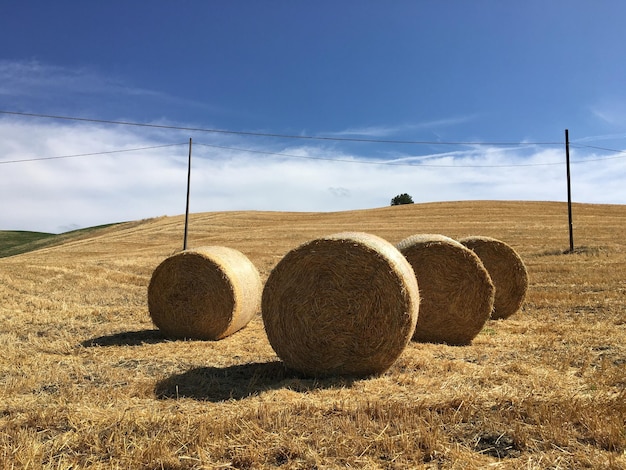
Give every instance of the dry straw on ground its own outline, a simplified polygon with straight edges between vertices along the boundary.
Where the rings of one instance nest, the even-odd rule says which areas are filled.
[[[188,338],[210,340],[218,340],[230,335],[247,325],[251,318],[259,311],[262,286],[258,271],[251,261],[242,253],[234,249],[222,246],[206,246],[195,249],[183,251],[164,260],[154,271],[148,289],[148,303],[150,315],[155,325],[166,335],[175,338]]]
[[[489,273],[495,288],[494,308],[491,317],[493,319],[504,319],[509,317],[519,310],[523,303],[528,286],[528,276],[526,268],[521,258],[511,246],[497,239],[481,236],[471,236],[458,241],[476,253]]]
[[[392,244],[377,236],[359,232],[345,232],[309,241],[287,253],[270,274],[264,289],[262,299],[262,316],[268,338],[274,350],[288,367],[312,376],[337,375],[365,376],[384,372],[394,363],[410,341],[415,327],[419,305],[419,293],[415,276],[408,262]]]
[[[529,272],[529,286],[522,310],[508,320],[489,322],[467,348],[412,342],[384,375],[360,381],[342,377],[310,379],[286,370],[271,347],[258,314],[240,331],[220,341],[167,341],[154,329],[146,305],[146,289],[156,265],[178,250],[186,216],[163,217],[75,235],[58,246],[0,259],[0,469],[251,469],[255,470],[320,469],[526,469],[626,469],[626,284],[626,239],[624,235],[626,205],[573,204],[578,248],[567,255],[567,207],[561,202],[464,201],[406,205],[347,212],[222,212],[193,214],[192,246],[219,245],[239,249],[257,266],[263,281],[288,250],[319,237],[358,228],[395,242],[416,233],[442,233],[457,239],[472,234],[484,234],[507,242],[520,254]]]
[[[478,256],[458,242],[442,235],[422,234],[409,237],[400,242],[397,247],[413,267],[420,289],[421,297],[420,312],[413,339],[422,342],[445,343],[453,345],[467,345],[479,333],[490,316],[492,310],[495,290],[489,275]]]

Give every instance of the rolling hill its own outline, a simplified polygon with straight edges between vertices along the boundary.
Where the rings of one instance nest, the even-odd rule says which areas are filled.
[[[167,468],[171,469],[252,468],[385,468],[626,468],[626,343],[626,241],[626,205],[573,205],[575,252],[569,254],[567,204],[554,202],[475,201],[418,204],[334,213],[214,212],[191,214],[188,246],[225,245],[243,252],[257,266],[263,281],[287,251],[316,237],[344,231],[364,231],[396,243],[415,233],[437,233],[456,238],[479,234],[501,239],[516,249],[529,269],[529,289],[522,309],[507,320],[490,321],[468,347],[412,342],[386,374],[365,379],[336,378],[310,379],[286,370],[267,342],[260,313],[244,329],[220,341],[172,341],[152,326],[146,304],[147,284],[156,265],[183,247],[184,216],[166,217],[112,225],[42,246],[54,236],[12,245],[33,250],[0,259],[0,343],[4,348],[0,364],[0,468]]]

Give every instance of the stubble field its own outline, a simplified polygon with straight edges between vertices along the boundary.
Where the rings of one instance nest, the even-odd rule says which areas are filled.
[[[498,238],[515,248],[529,268],[529,290],[522,310],[507,320],[490,321],[469,347],[411,343],[388,372],[380,376],[355,380],[344,378],[308,379],[286,370],[269,345],[258,314],[246,328],[219,342],[169,341],[153,328],[147,309],[147,286],[155,266],[182,248],[184,218],[165,217],[101,228],[58,246],[0,259],[0,468],[291,469],[520,468],[626,468],[626,205],[573,205],[576,252],[568,254],[567,206],[563,203],[485,201],[421,204],[339,213],[228,212],[191,214],[188,246],[223,245],[240,250],[252,260],[264,281],[274,266],[291,249],[310,239],[343,231],[361,231],[379,235],[394,244],[415,233],[437,233],[457,238],[478,234]]]

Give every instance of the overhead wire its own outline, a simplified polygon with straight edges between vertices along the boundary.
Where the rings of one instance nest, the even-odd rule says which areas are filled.
[[[139,151],[170,147],[176,146],[187,145],[187,142],[182,143],[168,144],[135,148],[96,152],[48,157],[40,157],[14,160],[0,161],[0,164],[20,163],[27,162],[51,160],[71,158],[101,155],[121,153]]]
[[[279,134],[189,127],[97,119],[8,111],[0,110],[0,114],[4,114],[31,117],[66,120],[104,124],[122,125],[186,131],[281,138],[373,143],[428,145],[446,145],[491,146],[524,146],[563,145],[563,142],[475,142],[465,141],[453,142],[373,139]],[[291,158],[378,165],[447,168],[497,168],[545,166],[560,165],[564,163],[562,162],[479,165],[471,165],[455,164],[451,165],[356,159],[296,155],[284,153],[216,145],[195,142],[196,145],[234,151],[279,156]],[[7,164],[91,156],[130,152],[185,145],[187,142],[107,151],[58,156],[0,161],[0,164]],[[573,147],[616,152],[624,155],[572,161],[570,163],[582,163],[626,157],[626,151],[586,145],[569,143]],[[438,156],[424,156],[423,158],[435,158]]]
[[[225,150],[301,159],[376,165],[419,167],[448,168],[496,168],[519,167],[528,167],[562,165],[564,162],[556,162],[516,164],[472,165],[455,164],[451,165],[422,163],[412,163],[393,161],[370,160],[342,158],[335,158],[305,155],[299,155],[235,147],[215,145],[198,142],[194,142],[194,145]],[[117,150],[95,152],[67,155],[47,157],[40,157],[14,160],[0,161],[0,164],[8,164],[61,159],[112,154],[140,151],[187,145],[187,142],[176,143]],[[621,153],[624,155],[619,156],[580,160],[571,161],[572,164],[614,159],[626,157],[626,152],[612,149],[602,149]],[[409,158],[438,158],[439,156],[433,155],[418,157],[406,157]],[[598,147],[584,146],[576,146],[579,147],[587,147],[599,149]]]
[[[183,131],[228,134],[235,135],[292,139],[349,142],[375,143],[396,144],[427,145],[464,145],[487,146],[513,146],[562,145],[562,142],[496,142],[462,141],[455,142],[381,139],[356,138],[344,137],[299,135],[259,132],[240,131],[209,128],[190,127],[148,123],[141,123],[126,121],[107,120],[43,114],[35,113],[30,113],[0,110],[0,114],[21,116],[95,123],[163,129]]]
[[[626,151],[622,150],[615,149],[603,147],[596,146],[592,146],[581,144],[574,144],[570,143],[570,146],[578,148],[586,148],[598,150],[608,151],[618,153],[626,153]]]

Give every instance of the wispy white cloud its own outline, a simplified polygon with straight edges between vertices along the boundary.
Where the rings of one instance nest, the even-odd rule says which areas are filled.
[[[338,211],[386,206],[396,194],[407,192],[418,202],[477,199],[531,200],[566,200],[566,188],[563,149],[539,148],[532,151],[482,147],[430,155],[399,155],[383,164],[371,164],[373,158],[317,145],[277,148],[274,141],[272,148],[259,146],[254,148],[293,156],[275,155],[194,145],[191,190],[191,212],[239,210]],[[146,151],[0,165],[0,228],[58,232],[73,228],[149,217],[184,213],[187,171],[187,148],[183,145]],[[154,134],[142,129],[54,122],[5,117],[0,119],[0,161],[56,156],[140,147],[181,141],[179,134]],[[572,160],[589,162],[572,165],[573,199],[581,202],[626,203],[626,158],[590,161],[595,156],[575,148]],[[249,143],[235,142],[230,137],[227,146],[249,148]]]
[[[614,133],[612,134],[603,134],[587,136],[569,140],[573,143],[579,143],[597,141],[609,141],[622,140],[626,140],[626,133]]]
[[[108,93],[129,90],[119,82],[110,78],[105,78],[94,71],[84,67],[78,68],[70,68],[43,64],[37,61],[0,61],[0,94],[7,95],[37,95],[56,90],[73,93]]]
[[[0,60],[0,95],[7,105],[17,106],[37,102],[40,107],[42,103],[48,103],[97,100],[104,106],[109,101],[122,103],[126,100],[149,100],[160,104],[179,105],[196,108],[213,109],[210,105],[196,101],[182,98],[158,91],[136,86],[119,77],[104,74],[94,68],[86,67],[65,67],[43,63],[35,60],[23,61]]]
[[[589,107],[592,116],[594,116],[602,125],[607,126],[612,131],[617,131],[617,133],[622,133],[626,119],[626,106],[624,105],[626,97],[621,89],[617,94],[613,94],[613,96],[606,96]]]
[[[443,128],[457,125],[469,122],[477,118],[477,115],[462,116],[452,117],[415,123],[408,123],[393,125],[381,125],[353,128],[349,128],[344,130],[326,133],[325,135],[336,136],[356,136],[376,138],[377,137],[382,138],[413,131],[420,131],[427,130],[432,131]]]
[[[617,118],[614,112],[606,109],[595,108],[591,110],[591,111],[594,116],[600,120],[607,124],[613,125],[617,122]]]

